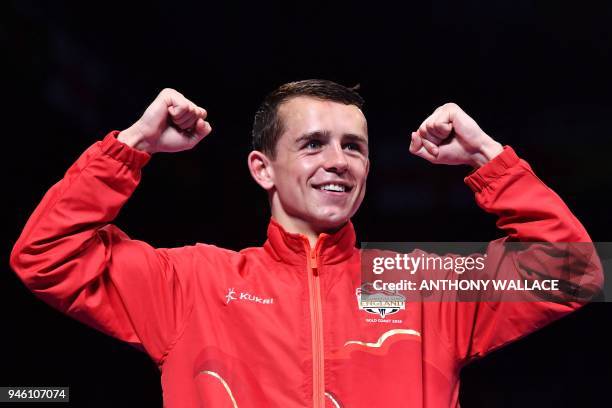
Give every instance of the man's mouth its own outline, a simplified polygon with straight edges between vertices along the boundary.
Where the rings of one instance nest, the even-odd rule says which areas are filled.
[[[343,193],[344,192],[348,192],[352,190],[352,186],[341,183],[325,183],[327,184],[323,184],[315,186],[314,187],[319,190],[324,191]]]

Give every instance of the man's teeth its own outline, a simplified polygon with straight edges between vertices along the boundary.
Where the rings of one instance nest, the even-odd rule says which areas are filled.
[[[328,184],[320,187],[321,190],[339,192],[344,192],[346,191],[346,187],[341,185],[335,184]]]

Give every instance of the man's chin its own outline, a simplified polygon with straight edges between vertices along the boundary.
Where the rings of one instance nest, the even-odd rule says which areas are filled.
[[[313,223],[316,230],[320,232],[328,233],[332,233],[338,230],[344,226],[351,218],[343,214],[343,216],[337,215],[332,215],[334,216],[329,216],[317,218]]]

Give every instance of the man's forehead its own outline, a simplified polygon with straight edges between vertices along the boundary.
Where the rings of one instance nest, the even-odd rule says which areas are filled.
[[[332,127],[342,127],[344,131],[351,133],[360,133],[367,138],[367,123],[363,112],[355,105],[348,105],[344,103],[304,96],[296,96],[286,101],[281,104],[278,111],[285,131],[311,132],[317,130],[325,130],[323,129],[314,129],[321,126]]]

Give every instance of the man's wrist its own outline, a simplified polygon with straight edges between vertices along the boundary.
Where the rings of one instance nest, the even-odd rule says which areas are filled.
[[[473,161],[472,165],[474,168],[478,168],[484,165],[490,161],[498,155],[503,152],[503,146],[499,143],[495,141],[491,138],[487,136],[487,141],[481,145],[479,152],[473,155]]]
[[[149,149],[150,147],[148,143],[146,142],[142,132],[138,129],[136,125],[132,125],[132,126],[120,132],[117,137],[117,140],[135,149],[143,151],[152,154],[153,152]]]

